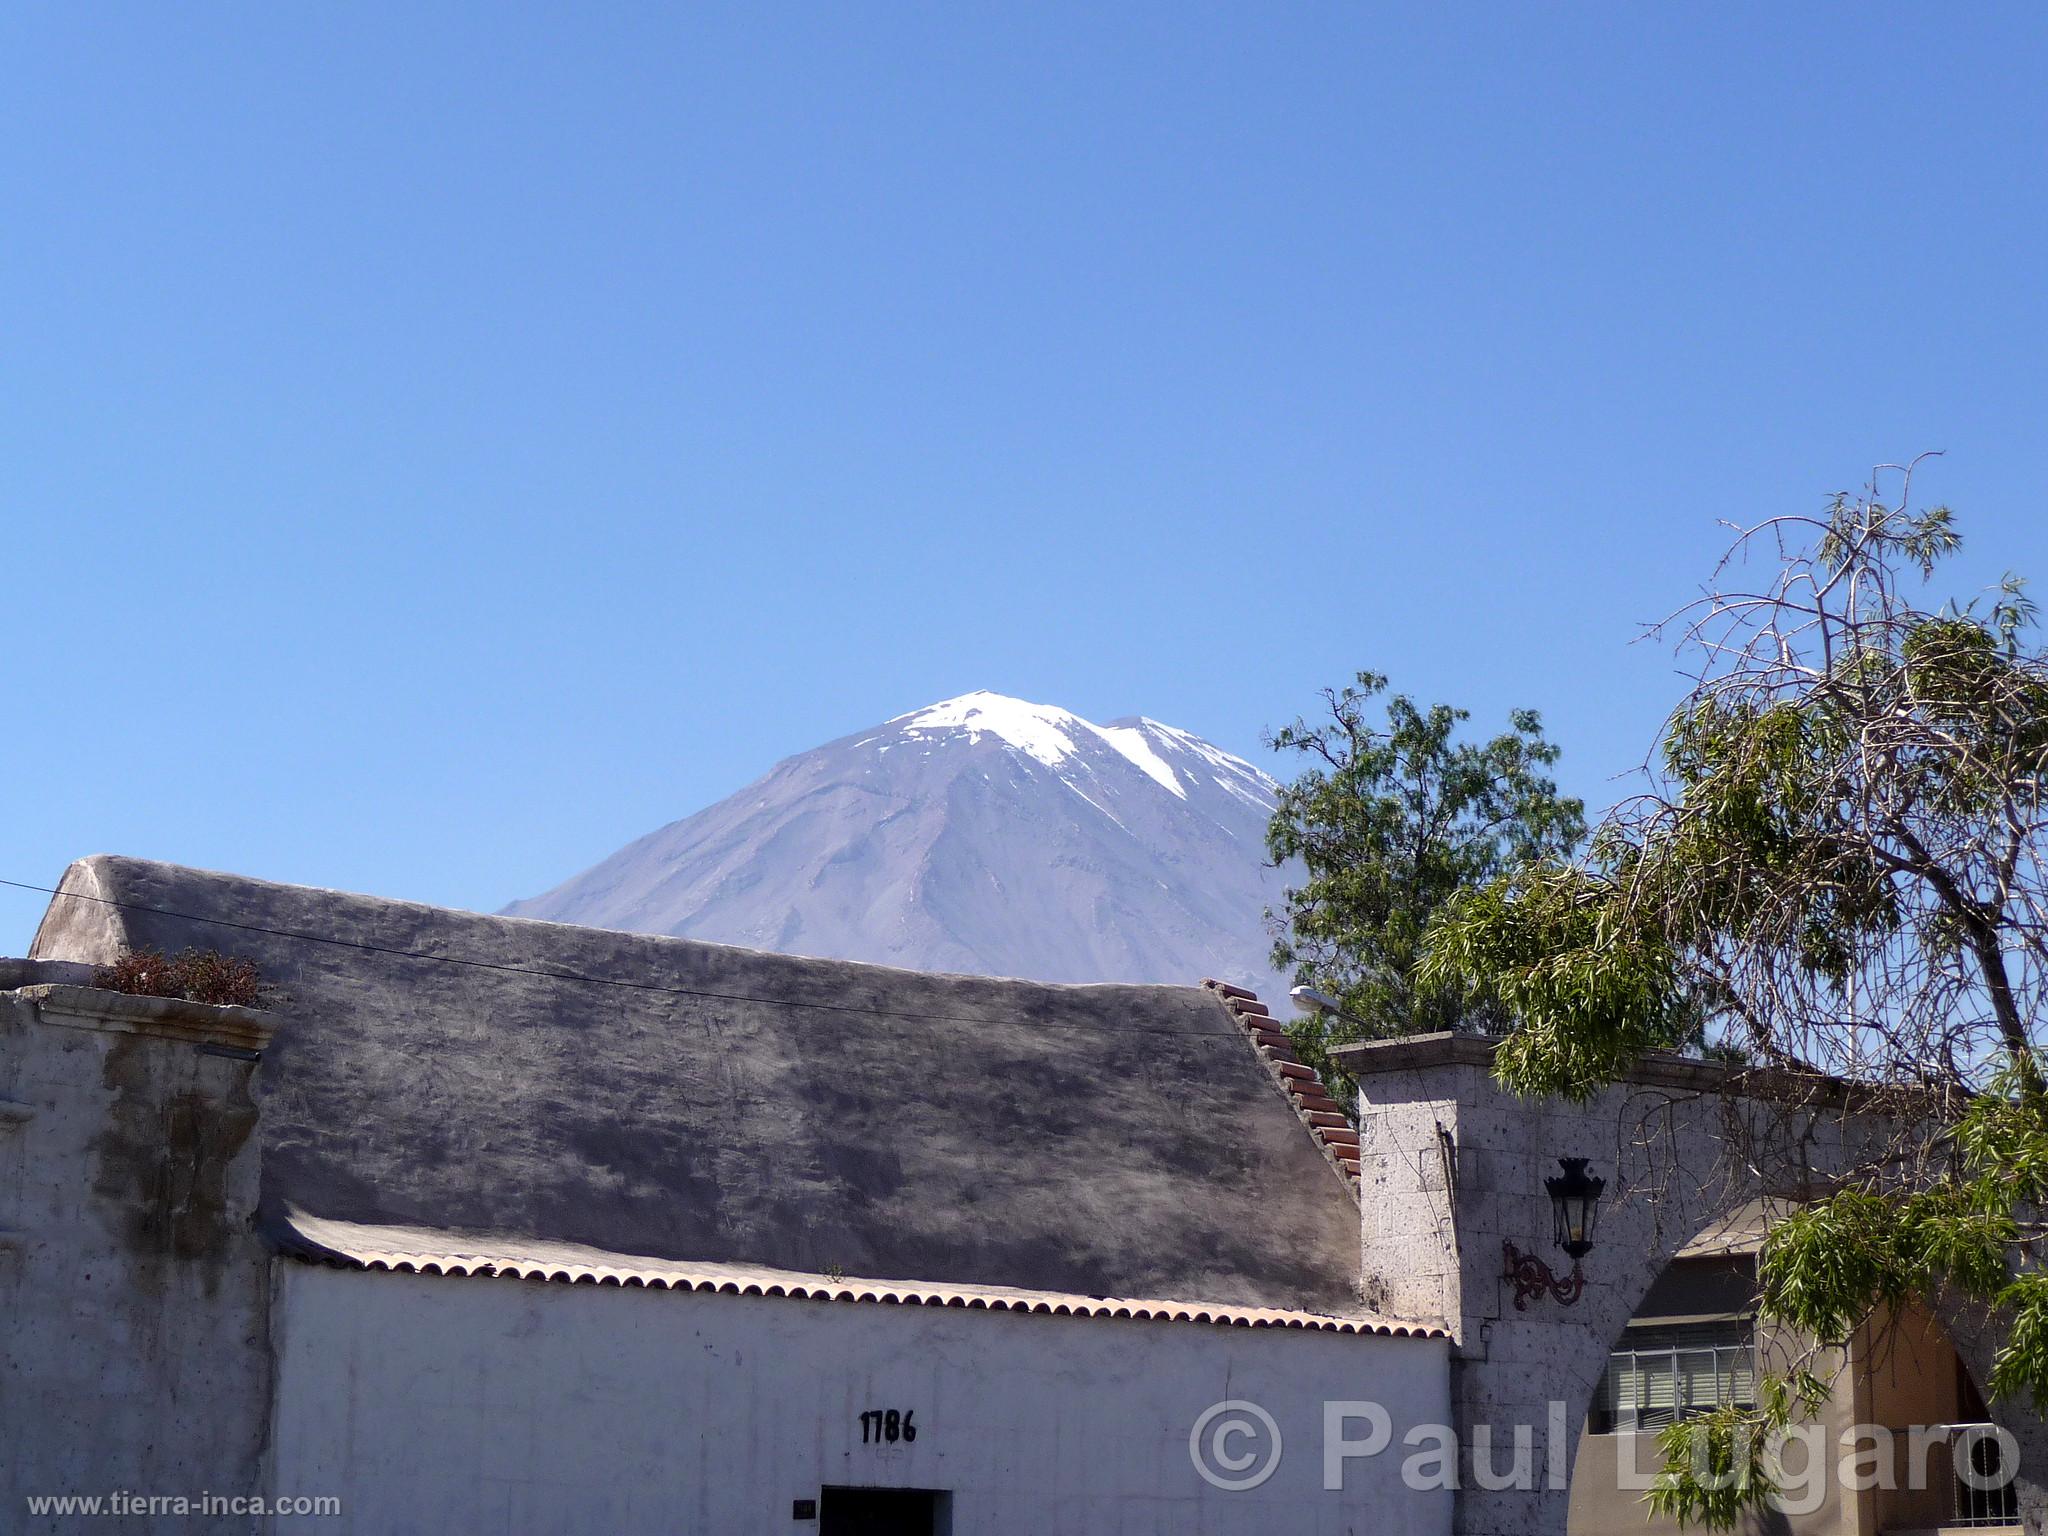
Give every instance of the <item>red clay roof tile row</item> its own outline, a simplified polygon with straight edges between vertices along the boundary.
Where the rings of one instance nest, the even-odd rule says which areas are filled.
[[[1330,1162],[1341,1172],[1356,1199],[1359,1192],[1359,1141],[1340,1103],[1329,1093],[1314,1071],[1299,1061],[1290,1038],[1270,1016],[1267,1007],[1248,989],[1213,979],[1204,979],[1202,986],[1214,992],[1244,1030],[1300,1118]]]
[[[509,1242],[415,1229],[366,1226],[317,1218],[296,1210],[288,1212],[277,1235],[282,1249],[294,1257],[343,1268],[437,1276],[473,1277],[850,1303],[912,1305],[1041,1315],[1161,1321],[1393,1337],[1443,1338],[1442,1330],[1367,1316],[1348,1316],[1283,1309],[825,1276],[730,1263],[686,1263],[558,1245],[538,1245],[547,1251],[520,1251]]]

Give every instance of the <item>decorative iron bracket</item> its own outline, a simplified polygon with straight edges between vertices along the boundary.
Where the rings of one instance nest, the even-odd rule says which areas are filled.
[[[1503,1243],[1507,1267],[1504,1277],[1515,1286],[1514,1305],[1517,1310],[1526,1310],[1529,1302],[1549,1296],[1562,1306],[1574,1305],[1581,1297],[1585,1287],[1585,1278],[1580,1264],[1576,1259],[1569,1275],[1562,1277],[1555,1276],[1547,1264],[1534,1254],[1521,1252],[1512,1241]]]

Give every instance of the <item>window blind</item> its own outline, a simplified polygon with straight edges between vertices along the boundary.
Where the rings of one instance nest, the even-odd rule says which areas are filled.
[[[1631,1327],[1610,1356],[1607,1371],[1595,1395],[1590,1427],[1597,1433],[1650,1430],[1724,1406],[1754,1407],[1753,1325],[1745,1319],[1732,1319],[1657,1327]]]

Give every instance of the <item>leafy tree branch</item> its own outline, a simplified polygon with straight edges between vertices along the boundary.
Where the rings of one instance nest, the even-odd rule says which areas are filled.
[[[1282,789],[1267,841],[1275,862],[1302,861],[1308,878],[1285,894],[1285,932],[1274,948],[1274,964],[1337,999],[1349,1020],[1317,1016],[1293,1026],[1299,1053],[1331,1083],[1346,1084],[1327,1056],[1330,1047],[1343,1042],[1456,1028],[1491,1008],[1490,992],[1455,979],[1423,980],[1417,972],[1429,924],[1454,894],[1482,885],[1510,863],[1568,856],[1584,835],[1583,805],[1559,794],[1548,772],[1558,757],[1533,710],[1514,711],[1507,731],[1481,742],[1459,739],[1468,712],[1441,703],[1424,709],[1403,694],[1388,695],[1374,718],[1387,678],[1362,671],[1349,687],[1324,691],[1325,718],[1297,721],[1271,737],[1270,745],[1308,760],[1301,775]]]
[[[1649,788],[1605,816],[1580,859],[1540,852],[1448,901],[1416,970],[1420,987],[1495,997],[1518,1026],[1497,1055],[1498,1076],[1517,1091],[1587,1097],[1618,1078],[1688,1007],[1702,1010],[1716,1041],[1780,1068],[1857,1086],[1877,1123],[1898,1127],[1824,1198],[1774,1225],[1760,1255],[1760,1314],[1832,1347],[1914,1298],[1959,1297],[1990,1307],[2000,1341],[1990,1389],[2048,1405],[2048,1277],[2036,1260],[2048,1238],[2048,1102],[2042,1033],[2048,1023],[2048,668],[2032,604],[2016,576],[1973,602],[1938,604],[1925,594],[1960,540],[1948,508],[1912,509],[1913,466],[1895,466],[1814,517],[1778,517],[1741,530],[1703,595],[1656,629],[1675,641],[1691,685],[1669,719]],[[1780,1380],[1760,1405],[1672,1427],[1653,1507],[1720,1528],[1769,1497],[1768,1479],[1744,1460],[1807,1399],[1801,1382]],[[1727,1471],[1733,1458],[1755,1473],[1710,1489],[1698,1469]]]

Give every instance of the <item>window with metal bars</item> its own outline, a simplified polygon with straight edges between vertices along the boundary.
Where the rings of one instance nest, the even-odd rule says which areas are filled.
[[[1749,1319],[1730,1318],[1677,1324],[1631,1324],[1613,1353],[1594,1399],[1588,1426],[1592,1433],[1651,1431],[1722,1406],[1755,1406],[1754,1328]]]

